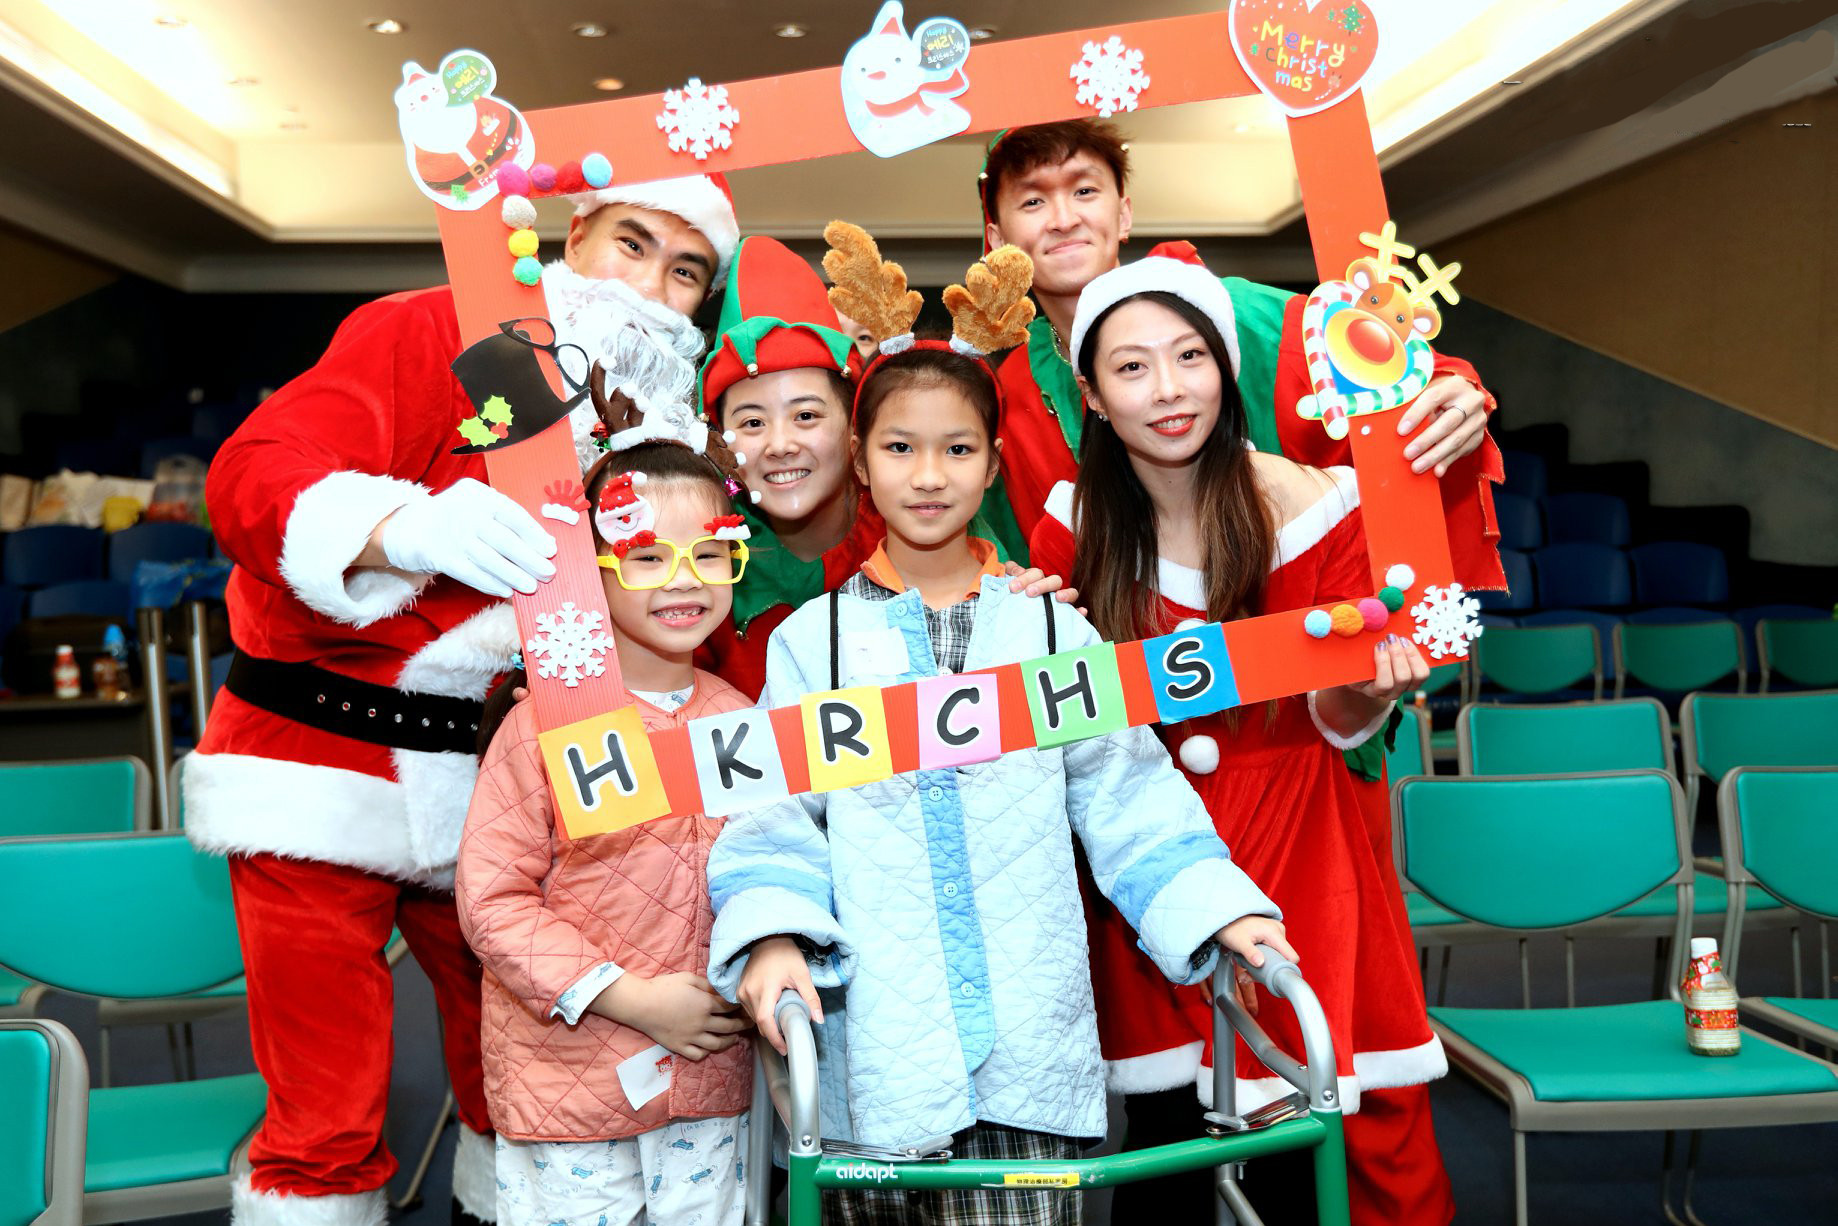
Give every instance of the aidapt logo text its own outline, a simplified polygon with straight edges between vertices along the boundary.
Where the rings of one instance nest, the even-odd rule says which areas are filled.
[[[838,1168],[835,1176],[840,1180],[879,1182],[897,1179],[897,1171],[892,1165],[870,1164],[858,1161]]]

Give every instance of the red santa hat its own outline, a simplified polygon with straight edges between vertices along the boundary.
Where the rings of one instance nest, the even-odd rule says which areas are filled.
[[[641,471],[617,473],[605,483],[598,497],[594,523],[604,541],[610,544],[617,544],[637,531],[652,528],[655,519],[652,507],[637,491],[637,487],[646,483],[648,475]]]
[[[1205,314],[1217,328],[1226,347],[1231,371],[1235,378],[1241,365],[1233,305],[1223,282],[1205,267],[1193,245],[1185,240],[1159,243],[1143,258],[1102,273],[1084,288],[1077,304],[1067,352],[1076,366],[1088,331],[1106,311],[1125,300],[1147,292],[1160,291],[1176,295]]]
[[[703,234],[715,249],[719,263],[712,285],[719,286],[725,280],[740,238],[731,189],[724,174],[712,173],[634,184],[617,184],[572,196],[576,216],[585,218],[607,204],[624,204],[676,215]]]

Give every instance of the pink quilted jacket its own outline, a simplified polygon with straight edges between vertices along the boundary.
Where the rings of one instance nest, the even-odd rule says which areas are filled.
[[[614,1070],[620,1062],[654,1045],[649,1035],[587,1012],[574,1027],[551,1015],[558,996],[591,968],[607,960],[642,976],[707,971],[712,913],[707,890],[706,862],[722,820],[703,816],[658,819],[616,832],[570,841],[555,820],[540,757],[531,702],[514,707],[485,754],[461,844],[455,885],[462,929],[483,963],[483,1067],[492,1120],[499,1133],[520,1140],[596,1140],[629,1137],[676,1119],[738,1114],[749,1105],[752,1049],[745,1041],[699,1063],[676,1057],[669,1090],[634,1110]],[[669,714],[638,700],[646,726],[654,731],[751,704],[720,679],[698,670],[695,693],[683,708]]]

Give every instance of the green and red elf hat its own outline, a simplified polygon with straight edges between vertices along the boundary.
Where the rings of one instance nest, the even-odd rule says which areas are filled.
[[[990,197],[990,184],[987,169],[989,161],[997,146],[1010,132],[1012,128],[1004,128],[997,131],[986,144],[983,164],[976,180],[984,225],[982,247],[983,254],[988,255],[991,250],[988,241],[988,226],[994,223],[993,202]]]
[[[711,421],[722,394],[736,382],[765,373],[810,367],[849,373],[854,344],[842,331],[823,282],[808,262],[776,239],[752,235],[741,242],[726,288],[713,343],[700,371],[702,416]]]

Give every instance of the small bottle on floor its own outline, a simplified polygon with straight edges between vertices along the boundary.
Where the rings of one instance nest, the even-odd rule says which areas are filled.
[[[1718,945],[1714,938],[1693,938],[1690,943],[1691,958],[1682,987],[1684,999],[1687,1042],[1693,1054],[1713,1056],[1733,1056],[1739,1054],[1741,1039],[1738,1017],[1738,995],[1723,971]]]

